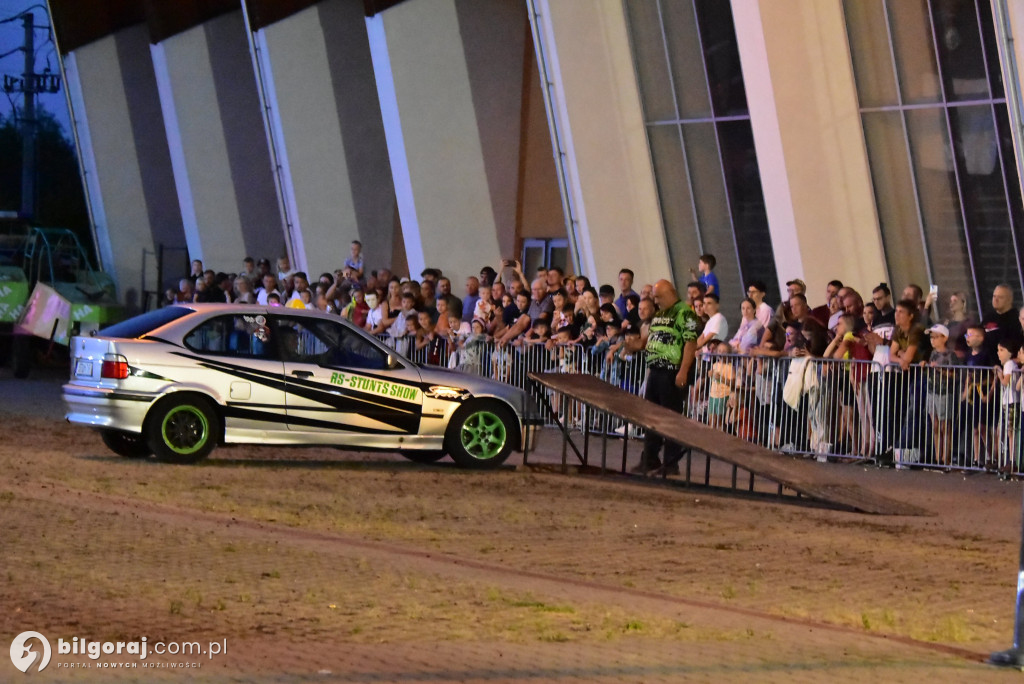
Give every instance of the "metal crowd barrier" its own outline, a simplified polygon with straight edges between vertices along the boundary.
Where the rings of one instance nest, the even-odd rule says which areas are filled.
[[[699,354],[696,366],[696,377],[684,415],[770,449],[824,459],[865,460],[903,467],[919,466],[946,469],[998,471],[1005,474],[1021,474],[1024,446],[1021,433],[1024,384],[1020,370],[1004,381],[995,368],[913,366],[907,370],[873,361]],[[383,340],[416,363],[448,367],[463,372],[490,377],[531,392],[529,372],[591,373],[626,391],[642,396],[645,371],[644,352],[607,358],[606,346],[563,345],[549,348],[542,344],[496,346],[495,342],[471,338],[458,346],[441,339],[440,349],[428,345],[418,351],[411,338],[392,340],[384,335]],[[589,420],[592,432],[623,436],[627,428],[617,418],[592,418],[582,405],[572,401],[556,408],[571,428],[580,428]],[[641,435],[632,427],[628,437]]]
[[[725,355],[703,355],[698,359],[696,377],[687,410],[687,416],[771,449],[828,459],[865,459],[902,467],[919,466],[947,469],[998,471],[1005,474],[1022,473],[1021,407],[1022,376],[1019,371],[1004,380],[996,369],[961,366],[913,366],[908,369],[867,361],[806,358],[780,358]]]
[[[440,340],[439,351],[428,344],[418,350],[410,337],[393,339],[383,334],[379,339],[414,362],[422,365],[447,367],[458,371],[492,378],[528,391],[536,391],[528,380],[528,373],[541,372],[584,373],[596,375],[609,383],[635,394],[641,394],[646,371],[643,352],[629,355],[616,353],[609,361],[607,348],[604,344],[587,347],[577,344],[547,346],[543,343],[498,346],[494,341],[470,338],[460,344],[451,344],[445,339]],[[592,432],[623,435],[626,428],[618,418],[591,418],[581,403],[570,401],[559,420],[567,418],[571,427],[582,428],[583,421],[590,420]],[[552,425],[556,422],[549,417],[545,424]],[[629,436],[639,436],[634,427]]]

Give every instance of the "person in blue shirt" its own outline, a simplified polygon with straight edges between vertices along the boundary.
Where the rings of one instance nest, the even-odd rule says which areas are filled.
[[[695,271],[691,271],[691,276],[706,286],[706,294],[710,293],[720,297],[721,295],[717,277],[713,272],[716,262],[716,258],[711,254],[704,254],[699,257],[698,268],[700,275]]]

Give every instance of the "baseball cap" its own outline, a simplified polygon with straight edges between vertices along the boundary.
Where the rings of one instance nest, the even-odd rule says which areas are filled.
[[[945,337],[949,337],[949,332],[948,328],[944,325],[940,324],[935,324],[926,330],[927,333],[935,333],[941,335]]]
[[[795,279],[787,281],[786,286],[795,285],[801,286],[802,290],[806,291],[806,285],[803,280],[799,279]]]

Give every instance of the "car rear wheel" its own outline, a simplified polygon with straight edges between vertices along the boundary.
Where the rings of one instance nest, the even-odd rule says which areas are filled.
[[[446,434],[446,447],[456,464],[463,468],[482,469],[497,467],[507,459],[512,450],[517,430],[517,424],[509,409],[496,402],[490,401],[477,401],[461,407],[452,418]]]
[[[128,458],[138,459],[150,456],[153,452],[149,446],[146,437],[140,434],[131,433],[118,430],[103,430],[101,434],[104,444],[117,455]]]
[[[159,460],[174,463],[188,464],[197,462],[207,457],[217,444],[218,440],[219,421],[209,402],[202,397],[194,396],[186,396],[179,398],[168,398],[156,406],[147,419],[146,433],[149,446]]]

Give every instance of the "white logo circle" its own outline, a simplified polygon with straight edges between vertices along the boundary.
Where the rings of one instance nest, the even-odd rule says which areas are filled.
[[[18,635],[13,641],[10,648],[11,659],[15,667],[24,673],[38,660],[37,672],[43,670],[48,664],[51,658],[51,647],[46,637],[40,633],[33,631],[27,631]],[[43,651],[41,659],[39,654],[26,645],[27,640],[37,638],[43,646]]]

